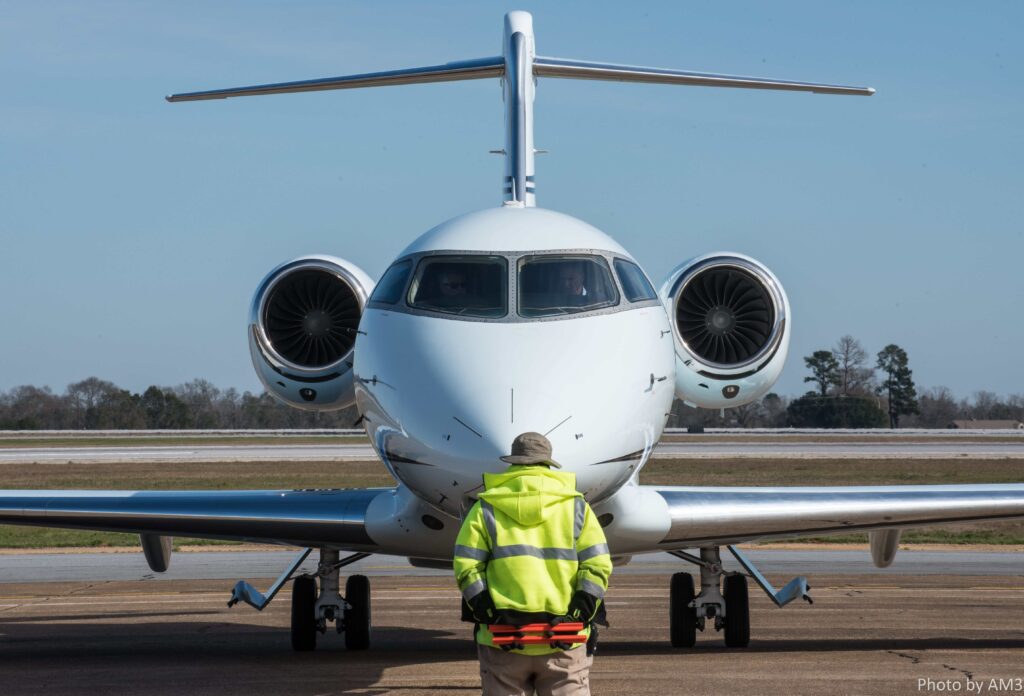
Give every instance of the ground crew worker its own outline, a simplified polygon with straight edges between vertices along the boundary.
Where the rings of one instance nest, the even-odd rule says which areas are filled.
[[[582,621],[589,637],[613,569],[605,536],[590,507],[576,489],[575,475],[551,470],[561,466],[551,459],[551,443],[539,433],[523,433],[512,442],[511,455],[500,458],[511,465],[503,474],[484,474],[485,488],[465,518],[456,541],[453,560],[457,582],[474,620],[484,695],[537,694],[590,694],[588,646],[527,645],[510,650],[495,646],[488,624],[522,625],[567,620]]]

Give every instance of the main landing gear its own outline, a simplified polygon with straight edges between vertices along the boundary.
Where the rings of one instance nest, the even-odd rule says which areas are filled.
[[[718,547],[702,547],[699,557],[680,551],[669,551],[674,555],[700,568],[700,593],[696,594],[692,575],[684,572],[673,574],[670,587],[670,643],[675,648],[689,648],[695,646],[697,630],[703,631],[711,624],[716,631],[723,631],[725,646],[738,648],[747,647],[750,641],[749,600],[747,578],[749,574],[779,608],[799,597],[812,604],[806,578],[800,577],[794,579],[778,592],[739,550],[732,546],[726,547],[734,555],[747,574],[723,570]]]
[[[357,553],[340,560],[337,550],[322,549],[317,574],[299,576],[293,582],[291,617],[291,644],[295,651],[311,651],[316,648],[317,633],[326,633],[328,624],[333,622],[338,633],[344,633],[345,646],[351,650],[364,650],[369,647],[371,619],[370,588],[368,577],[361,575],[354,575],[347,578],[344,597],[340,593],[339,569],[369,555],[365,553]],[[319,578],[319,593],[316,585]]]
[[[328,624],[333,622],[338,633],[344,633],[345,646],[351,650],[364,650],[369,647],[371,619],[370,588],[368,577],[361,575],[354,575],[347,578],[344,597],[340,593],[339,569],[369,556],[366,552],[352,554],[340,560],[338,550],[321,549],[317,571],[313,574],[297,576],[293,582],[291,617],[291,643],[295,651],[311,651],[315,649],[318,633],[326,633]],[[299,553],[266,593],[261,593],[248,583],[240,580],[235,586],[228,607],[243,601],[260,611],[270,603],[284,584],[288,582],[313,549],[305,549]]]

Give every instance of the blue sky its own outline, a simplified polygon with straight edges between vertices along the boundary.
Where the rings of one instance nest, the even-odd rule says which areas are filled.
[[[502,146],[502,108],[497,80],[170,105],[166,93],[420,65],[499,54],[504,11],[531,10],[541,55],[874,86],[873,98],[541,80],[536,101],[536,146],[552,151],[537,162],[538,204],[580,217],[610,233],[639,259],[657,284],[677,262],[706,251],[735,250],[757,257],[774,269],[789,293],[794,315],[791,357],[777,390],[794,395],[805,391],[802,357],[851,333],[873,354],[890,342],[906,348],[919,386],[947,385],[963,397],[980,388],[1004,394],[1023,391],[1024,157],[1024,5],[1017,3],[645,3],[642,10],[622,3],[177,3],[0,1],[0,390],[28,382],[55,388],[94,374],[135,390],[203,377],[222,387],[257,389],[243,334],[251,292],[270,267],[302,253],[329,253],[352,259],[375,278],[418,233],[461,212],[496,205],[501,199],[501,161],[486,151]]]

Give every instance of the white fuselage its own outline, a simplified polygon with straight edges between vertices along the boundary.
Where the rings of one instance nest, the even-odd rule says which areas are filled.
[[[468,214],[433,228],[398,256],[398,260],[473,253],[505,257],[508,264],[508,314],[498,318],[475,319],[370,302],[361,321],[354,366],[357,403],[370,439],[395,477],[426,503],[457,518],[472,494],[482,488],[482,473],[500,471],[508,466],[498,458],[509,453],[513,437],[528,430],[546,434],[553,444],[553,458],[577,477],[578,489],[594,502],[606,498],[637,474],[661,435],[674,394],[674,349],[667,313],[660,301],[627,302],[620,277],[616,277],[619,303],[599,310],[539,318],[521,317],[517,295],[517,267],[522,258],[540,258],[547,254],[594,254],[616,266],[615,259],[632,260],[622,248],[600,231],[571,217],[536,208],[507,207]]]

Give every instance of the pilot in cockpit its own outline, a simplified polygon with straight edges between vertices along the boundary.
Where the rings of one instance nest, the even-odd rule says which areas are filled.
[[[582,305],[587,303],[588,291],[584,283],[584,271],[582,263],[575,262],[573,263],[564,263],[559,270],[559,280],[560,286],[567,296],[569,305]]]
[[[457,270],[447,270],[440,274],[439,282],[440,294],[440,298],[453,298],[464,297],[467,293],[467,282],[465,274],[461,271]]]

